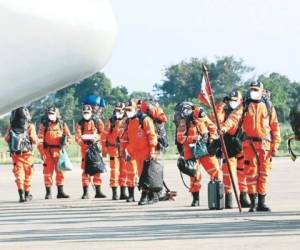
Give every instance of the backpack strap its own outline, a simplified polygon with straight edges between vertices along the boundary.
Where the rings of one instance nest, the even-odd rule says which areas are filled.
[[[147,119],[147,117],[151,118],[151,117],[144,113],[139,113],[137,116],[138,120],[139,118],[139,123],[142,129],[143,129],[143,123],[146,117]]]

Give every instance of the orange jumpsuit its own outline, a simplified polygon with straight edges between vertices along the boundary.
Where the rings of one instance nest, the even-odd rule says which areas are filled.
[[[206,116],[200,118],[194,118],[194,123],[190,121],[189,129],[185,120],[186,119],[181,119],[177,131],[177,139],[178,143],[183,144],[183,152],[185,160],[189,160],[193,159],[193,155],[189,145],[196,142],[197,136],[199,135],[196,126],[197,126],[201,136],[207,133],[210,133],[210,138],[212,139],[217,138],[216,127],[208,117]],[[198,164],[203,166],[206,171],[211,177],[213,179],[220,178],[220,173],[219,166],[217,158],[214,156],[204,156],[197,160]],[[199,176],[195,178],[191,176],[190,192],[198,192],[201,188],[201,175],[199,172]]]
[[[242,151],[235,156],[229,158],[229,165],[230,165],[232,169],[236,169],[239,189],[240,192],[247,192],[247,188],[246,177],[244,169],[244,155]],[[228,167],[228,165],[225,159],[223,159],[223,163],[222,167],[223,175],[224,188],[226,193],[231,193],[232,191],[232,186],[229,172]],[[229,115],[226,111],[225,108],[226,105],[223,101],[216,106],[216,108],[219,120],[221,123],[221,127],[227,119]],[[237,123],[228,130],[227,132],[230,136],[234,136],[237,132],[239,124]],[[215,118],[213,114],[211,120],[215,122]],[[242,104],[241,106],[237,108],[242,110]]]
[[[15,181],[17,186],[19,190],[24,190],[25,192],[29,192],[31,188],[32,181],[32,177],[34,173],[34,169],[33,166],[34,162],[34,158],[33,151],[29,151],[21,154],[13,154],[11,155],[14,167],[13,168],[13,172],[15,176],[16,180]],[[30,140],[32,144],[37,144],[38,140],[34,124],[30,124],[28,128],[28,133]],[[9,128],[5,137],[6,142],[9,143],[10,139],[9,130],[11,129]]]
[[[106,122],[104,131],[102,139],[105,146],[103,150],[109,154],[110,158],[110,166],[111,170],[110,177],[110,187],[119,187],[117,186],[126,187],[127,185],[126,178],[127,174],[126,167],[126,163],[124,159],[120,155],[120,138],[122,131],[123,120],[118,120],[112,121],[111,119]]]
[[[86,153],[88,149],[88,143],[83,141],[81,137],[84,134],[96,134],[97,136],[96,140],[99,142],[101,139],[102,134],[104,131],[104,125],[101,119],[99,119],[96,125],[94,121],[95,120],[84,121],[83,119],[83,124],[84,128],[82,130],[82,126],[78,123],[77,123],[75,131],[75,141],[80,145],[81,149],[82,160],[81,167],[83,171],[82,174],[82,186],[84,187],[88,186],[91,180],[91,176],[85,173],[85,161]],[[96,186],[100,186],[102,183],[101,175],[102,174],[98,173],[93,176],[93,184]]]
[[[56,186],[60,186],[64,184],[64,172],[58,170],[58,163],[61,146],[61,142],[63,135],[66,136],[66,143],[69,144],[71,143],[71,134],[67,125],[67,124],[63,123],[63,128],[61,128],[60,122],[49,122],[47,132],[44,124],[42,123],[39,128],[39,132],[38,135],[40,143],[38,146],[39,151],[43,157],[44,161],[44,167],[43,171],[44,177],[44,182],[46,187],[51,187],[53,182],[52,178],[54,170],[56,173]]]
[[[128,187],[132,187],[136,186],[137,182],[137,177],[141,175],[143,169],[143,165],[145,160],[150,159],[150,154],[155,153],[155,149],[157,145],[157,136],[155,130],[154,123],[150,117],[146,117],[143,121],[143,126],[141,126],[139,118],[135,117],[134,118],[128,119],[126,128],[121,138],[121,149],[122,151],[126,150],[128,154],[131,159],[127,159],[127,169]]]
[[[271,169],[272,151],[278,149],[281,140],[280,135],[280,129],[275,108],[272,108],[271,114],[269,114],[266,104],[262,102],[251,102],[244,117],[242,127],[245,139],[244,138],[243,144],[245,171],[247,180],[248,192],[250,194],[258,193],[262,195],[265,195],[267,191],[267,179]],[[232,113],[224,124],[224,129],[229,130],[232,126],[236,126],[243,115],[243,108],[235,112]]]

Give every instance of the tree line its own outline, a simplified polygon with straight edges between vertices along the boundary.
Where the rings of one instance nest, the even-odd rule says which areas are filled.
[[[154,84],[153,94],[141,91],[129,92],[126,86],[119,86],[113,87],[111,80],[103,73],[97,73],[90,77],[78,83],[74,84],[31,103],[29,107],[31,111],[34,122],[38,124],[47,107],[53,105],[57,106],[60,110],[65,121],[72,127],[73,123],[81,118],[81,111],[82,100],[88,95],[95,95],[103,97],[109,105],[105,111],[105,117],[109,116],[113,106],[116,102],[120,101],[124,102],[132,98],[143,99],[156,98],[164,109],[171,121],[173,114],[173,110],[176,104],[184,100],[190,100],[199,103],[197,99],[197,95],[200,89],[200,84],[202,77],[201,64],[205,63],[208,68],[214,94],[217,101],[221,101],[232,89],[238,89],[244,92],[248,89],[249,81],[254,80],[254,67],[246,65],[242,59],[237,59],[231,56],[217,58],[211,62],[204,58],[192,58],[164,68],[164,78],[158,83]],[[300,83],[292,81],[285,76],[275,72],[268,75],[261,75],[257,78],[264,83],[265,88],[271,91],[272,95],[272,101],[277,110],[279,120],[282,124],[288,122],[289,116],[289,111],[296,103],[300,101]],[[9,117],[3,117],[0,121],[0,131],[4,134],[9,123]],[[174,133],[174,125],[170,122],[167,126],[171,137]]]

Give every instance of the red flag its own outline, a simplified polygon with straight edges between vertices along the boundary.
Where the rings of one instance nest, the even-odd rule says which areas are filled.
[[[198,100],[199,98],[201,102],[210,107],[211,107],[210,98],[211,94],[210,87],[208,82],[206,82],[205,77],[203,74],[203,79],[202,79],[200,92],[198,96]]]

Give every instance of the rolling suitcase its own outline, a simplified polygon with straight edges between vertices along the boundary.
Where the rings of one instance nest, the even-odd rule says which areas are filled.
[[[209,209],[214,210],[220,210],[224,209],[225,205],[224,185],[221,181],[210,181],[208,184],[208,203]]]

